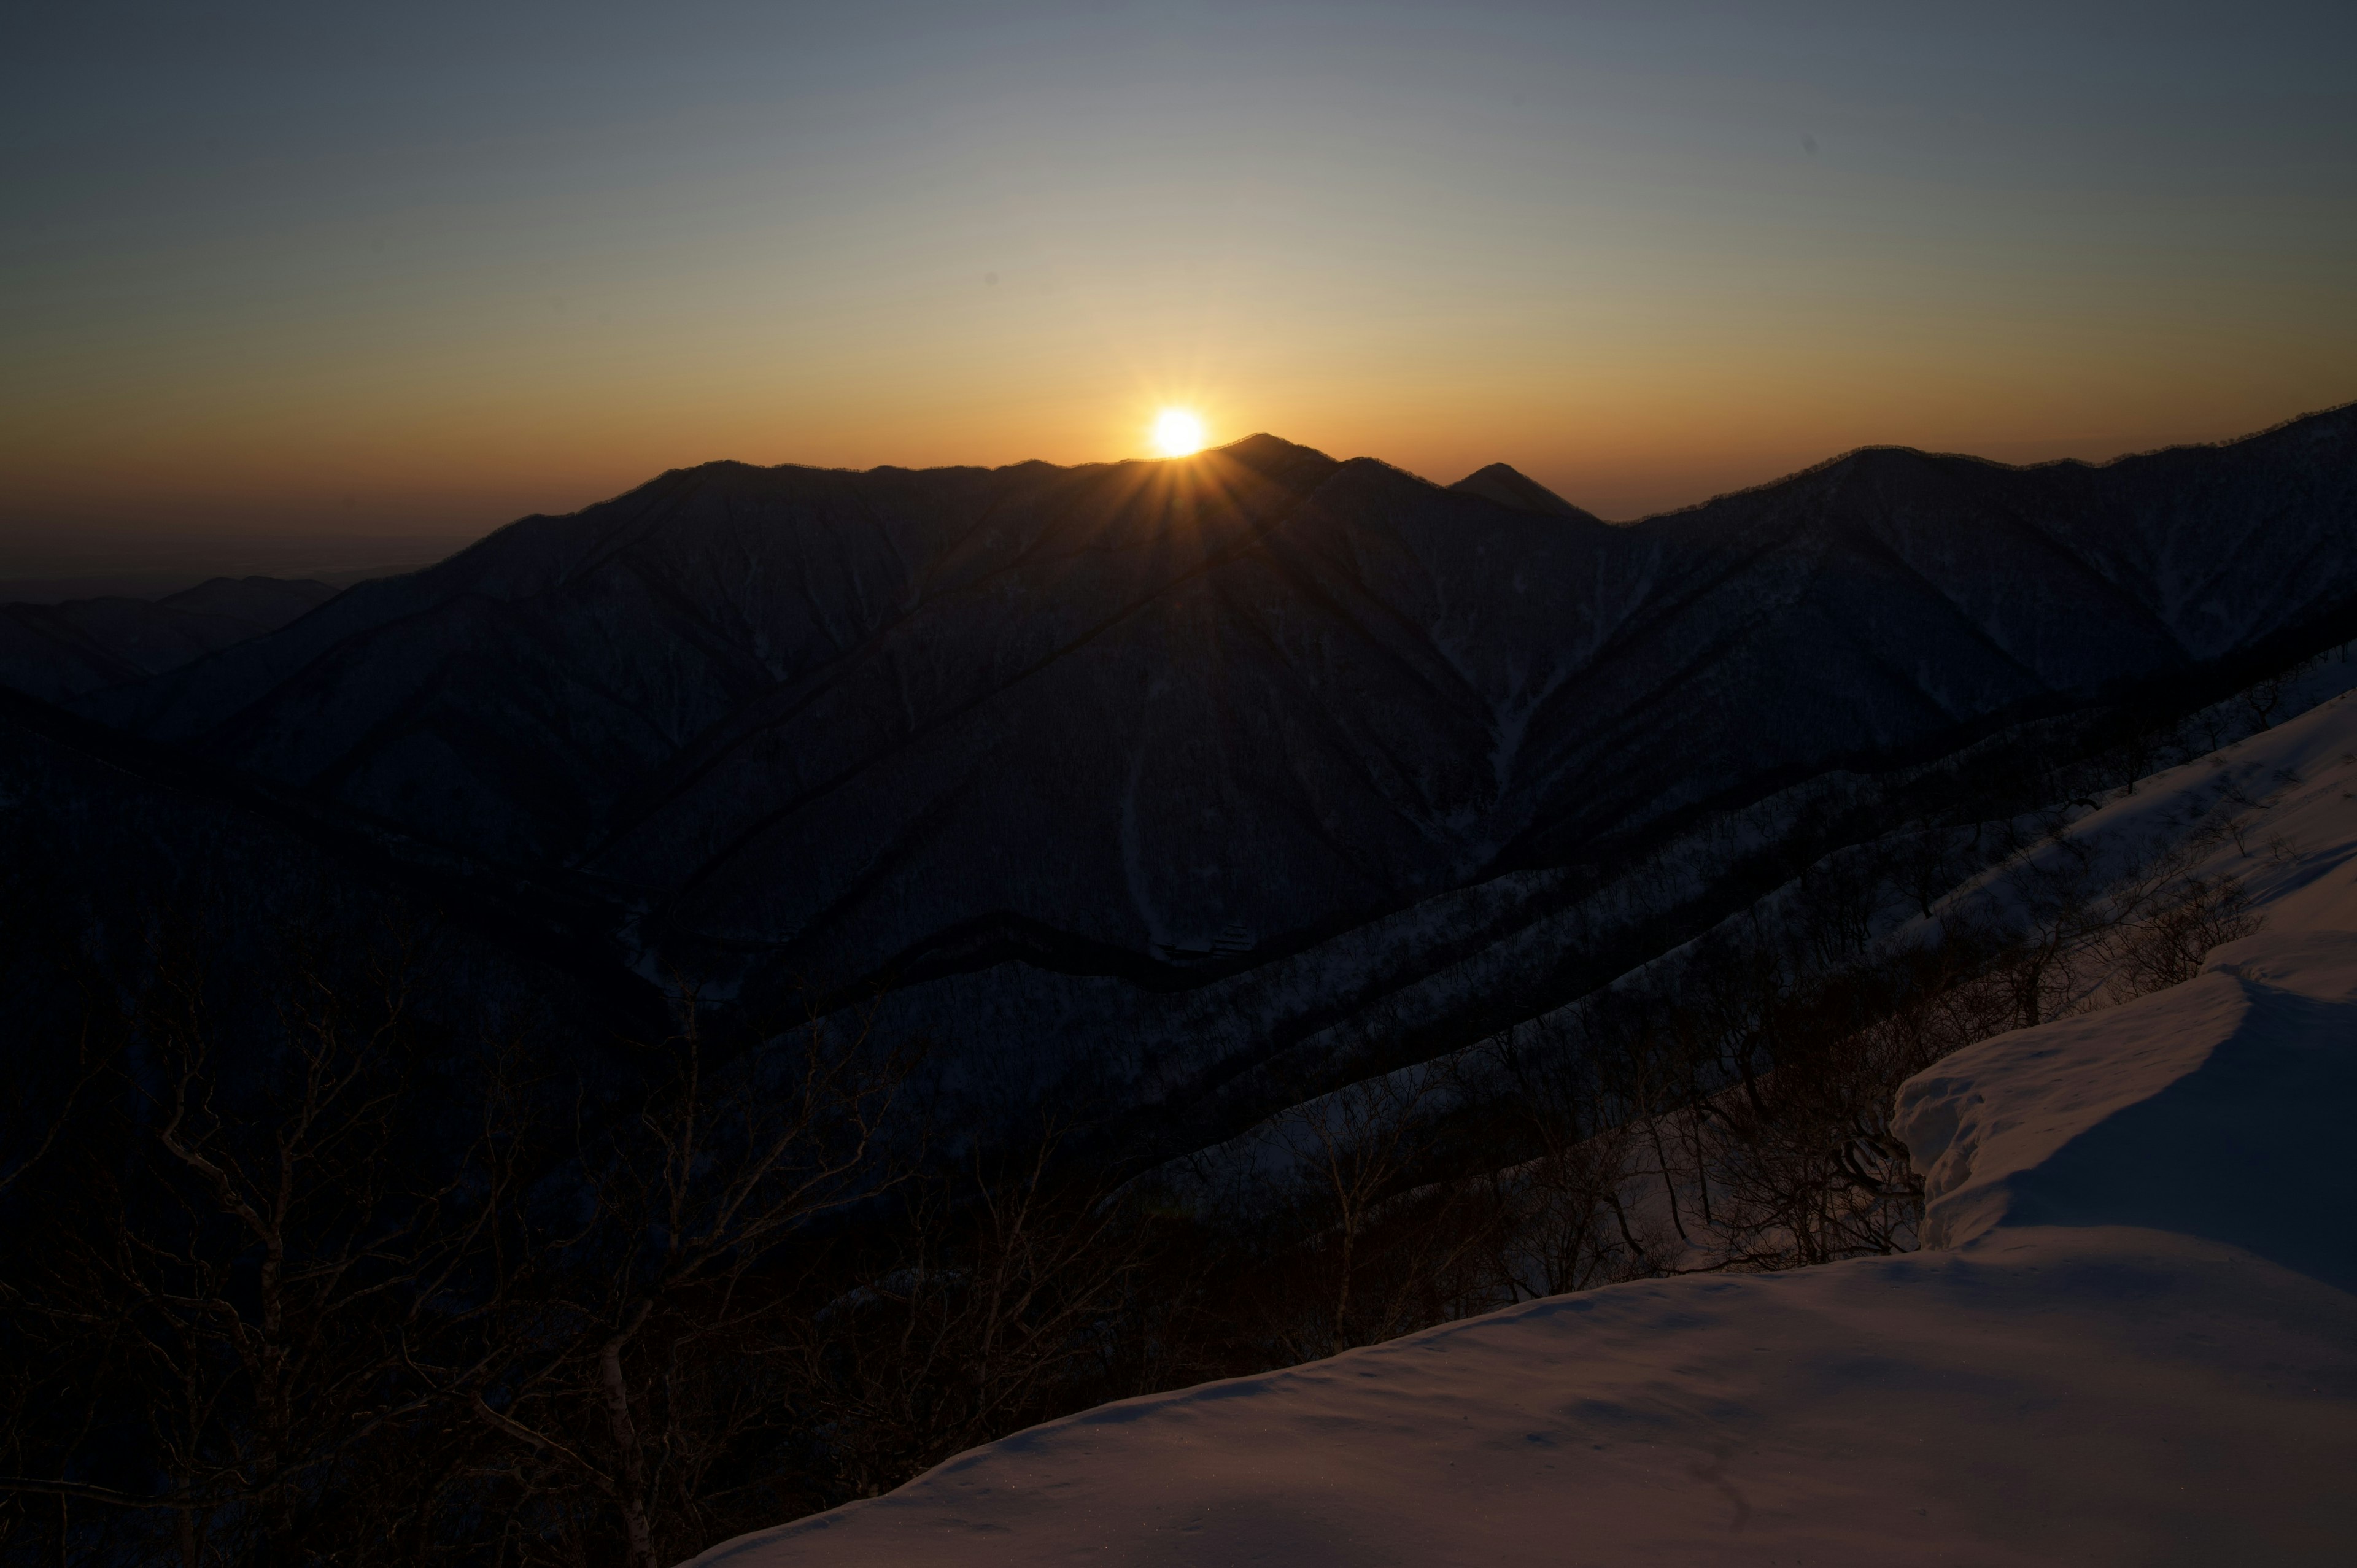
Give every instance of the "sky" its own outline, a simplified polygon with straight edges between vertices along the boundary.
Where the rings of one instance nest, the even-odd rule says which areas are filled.
[[[1769,478],[1865,443],[1899,443],[2026,462],[2228,437],[2357,398],[2357,13],[2340,4],[1746,5],[1046,3],[108,5],[20,8],[0,64],[0,563],[112,541],[291,538],[361,555],[439,547],[527,512],[571,510],[673,467],[715,458],[845,466],[1077,462],[1145,456],[1160,409],[1194,410],[1215,442],[1265,429],[1341,456],[1372,455],[1442,482],[1504,459],[1605,517],[1633,518]]]

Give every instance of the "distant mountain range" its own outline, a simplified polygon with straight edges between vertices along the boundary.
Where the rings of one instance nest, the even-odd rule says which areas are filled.
[[[1623,528],[1598,523],[1500,466],[1447,490],[1367,458],[1345,462],[1265,435],[1178,462],[854,473],[720,463],[676,472],[572,517],[526,519],[425,573],[357,586],[288,627],[84,703],[84,712],[421,835],[522,866],[578,873],[688,932],[806,950],[818,969],[872,966],[958,922],[1002,910],[1135,952],[1200,945],[1236,923],[1268,936],[1369,913],[1509,867],[1576,855],[1584,842],[1834,763],[1916,746],[1993,715],[2212,660],[2357,604],[2357,412],[2340,410],[2227,446],[2024,469],[1896,449],[1862,450],[1779,483]]]
[[[430,569],[335,594],[311,585],[216,584],[152,607],[10,608],[3,679],[172,759],[253,780],[317,818],[604,910],[619,955],[650,972],[658,953],[757,955],[823,988],[895,974],[968,986],[934,1010],[984,1034],[1060,1029],[1065,1050],[1136,1021],[1104,996],[1184,992],[1376,927],[1416,904],[1528,873],[1577,878],[1627,845],[1836,769],[1869,770],[1951,750],[2007,722],[2068,710],[2346,626],[2357,616],[2357,404],[2227,445],[2024,468],[1897,448],[1865,448],[1775,483],[1630,525],[1605,524],[1501,464],[1443,489],[1371,458],[1342,460],[1265,435],[1170,462],[856,472],[719,463],[673,472],[576,515],[525,518]],[[1039,1002],[1062,974],[1098,1000]]]
[[[116,595],[50,604],[0,604],[0,683],[46,700],[61,701],[169,671],[215,650],[273,631],[334,597],[339,589],[322,582],[252,576],[216,578],[154,601]]]

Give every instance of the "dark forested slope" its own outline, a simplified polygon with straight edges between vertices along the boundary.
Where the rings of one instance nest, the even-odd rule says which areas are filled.
[[[332,597],[336,590],[321,582],[250,576],[242,578],[219,577],[156,600],[108,596],[49,604],[0,604],[0,684],[49,701],[77,696],[165,672],[219,650],[279,628]]]

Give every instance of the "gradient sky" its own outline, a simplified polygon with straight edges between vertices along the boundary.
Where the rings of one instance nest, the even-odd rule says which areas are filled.
[[[1639,516],[1879,441],[2029,460],[2233,435],[2357,396],[2357,5],[2336,4],[2130,5],[895,4],[437,4],[20,6],[0,59],[0,526],[23,542],[67,529],[447,536],[589,502],[672,467],[717,457],[844,465],[1076,461],[1141,454],[1159,404],[1199,407],[1218,440],[1265,428],[1344,456],[1370,453],[1443,481],[1502,457],[1608,517]]]

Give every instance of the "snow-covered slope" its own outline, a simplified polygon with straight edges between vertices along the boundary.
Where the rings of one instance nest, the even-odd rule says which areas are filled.
[[[715,1547],[699,1564],[1370,1563],[2336,1563],[2346,1560],[2357,1469],[2357,1173],[2344,1144],[2357,1101],[2357,695],[2145,783],[2073,828],[2095,835],[2212,810],[2222,771],[2258,799],[2208,870],[2242,878],[2266,927],[2212,952],[2201,977],[2127,1004],[1985,1040],[1906,1084],[1898,1126],[1928,1179],[1930,1251],[1777,1275],[1694,1275],[1548,1299],[1297,1369],[1106,1406],[959,1456],[888,1496]]]

